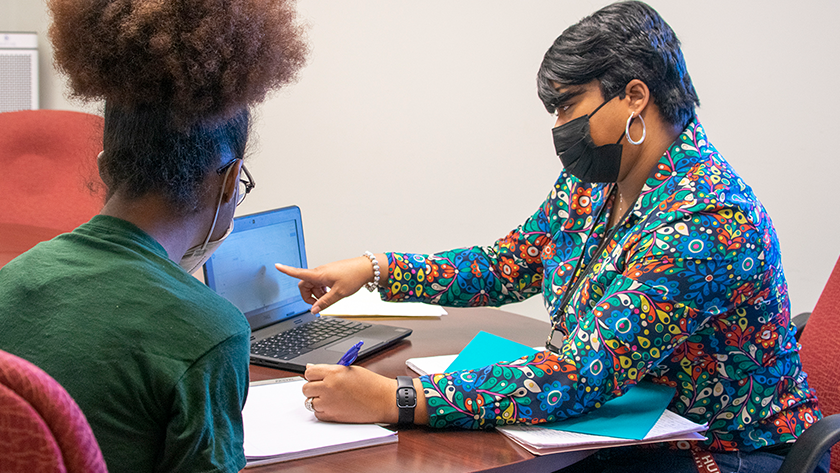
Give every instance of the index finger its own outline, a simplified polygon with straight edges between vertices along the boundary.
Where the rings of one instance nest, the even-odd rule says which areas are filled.
[[[289,276],[302,280],[312,282],[316,282],[317,276],[312,270],[308,269],[298,268],[291,266],[284,265],[279,263],[275,263],[275,268],[279,271]]]
[[[278,271],[300,280],[298,286],[300,294],[304,301],[310,304],[315,304],[326,292],[326,285],[316,282],[317,277],[306,277],[311,270],[306,270],[283,265],[278,263],[274,265]]]

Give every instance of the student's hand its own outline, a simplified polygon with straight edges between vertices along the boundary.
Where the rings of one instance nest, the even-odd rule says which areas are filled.
[[[310,269],[301,269],[279,264],[275,265],[278,270],[292,277],[300,279],[299,288],[303,300],[312,305],[311,312],[316,314],[341,299],[357,292],[366,283],[374,281],[373,267],[370,260],[364,256],[335,262]],[[380,266],[380,282],[385,283],[388,279],[388,265],[386,255],[382,254],[375,255]]]
[[[302,387],[304,396],[311,398],[316,417],[323,421],[350,423],[397,423],[399,416],[396,400],[397,381],[380,375],[359,366],[350,366],[320,364],[308,365],[304,376],[309,382]],[[417,393],[417,406],[415,410],[415,423],[427,423],[426,404],[421,383],[415,378],[415,389]]]

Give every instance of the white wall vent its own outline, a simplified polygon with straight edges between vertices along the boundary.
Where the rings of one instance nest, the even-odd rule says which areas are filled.
[[[0,112],[34,109],[39,109],[38,78],[38,62],[37,33],[0,32]]]

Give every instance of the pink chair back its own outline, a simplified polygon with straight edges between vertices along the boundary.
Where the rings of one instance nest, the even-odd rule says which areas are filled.
[[[98,174],[96,159],[102,147],[104,121],[102,117],[80,112],[48,110],[29,110],[0,113],[0,162],[9,173],[0,180],[0,192],[3,196],[3,202],[0,206],[0,267],[41,241],[72,230],[100,212],[104,202],[105,188]]]
[[[104,119],[98,116],[79,112],[51,110],[29,110],[13,112],[0,113],[0,160],[5,168],[14,171],[2,179],[4,205],[0,206],[0,221],[8,223],[35,224],[42,227],[62,229],[72,229],[88,220],[100,211],[104,202],[104,187],[99,176],[96,164],[97,155],[102,149]]]
[[[840,363],[840,338],[837,331],[840,324],[840,260],[839,258],[818,301],[806,324],[800,339],[800,355],[803,368],[808,375],[808,383],[816,392],[822,413],[827,416],[840,413]],[[831,473],[840,473],[840,447],[834,446],[831,455]]]
[[[80,409],[67,392],[57,382],[41,369],[21,358],[0,350],[0,453],[0,472],[9,473],[56,472],[81,473],[107,473],[103,457],[89,424]]]

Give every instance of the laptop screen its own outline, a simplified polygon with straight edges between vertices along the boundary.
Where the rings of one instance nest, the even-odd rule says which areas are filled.
[[[285,275],[275,269],[275,263],[302,268],[307,268],[300,208],[293,206],[235,218],[233,231],[204,266],[205,281],[209,287],[231,302],[245,314],[253,330],[308,311],[311,306],[303,301],[297,286],[298,280]]]

